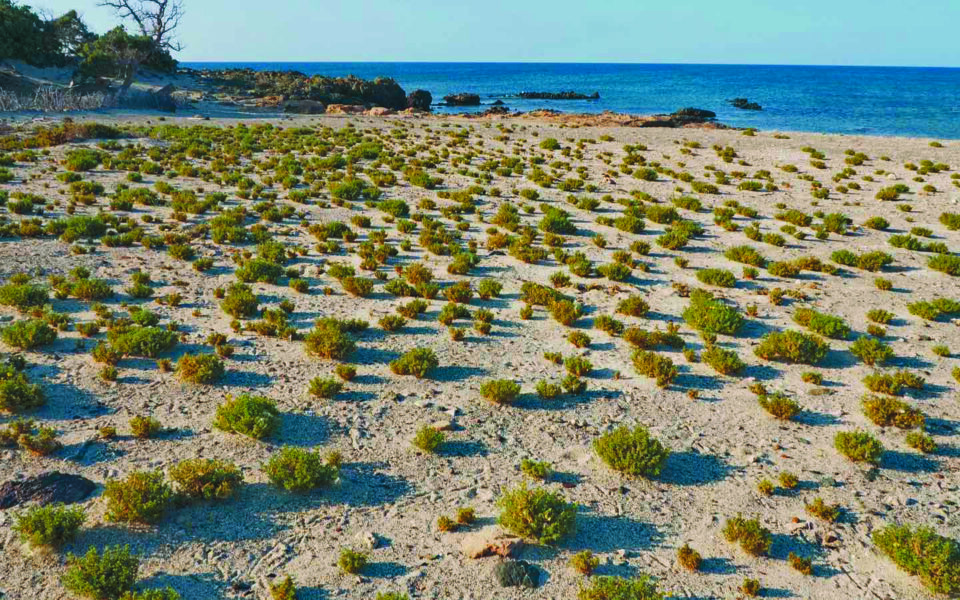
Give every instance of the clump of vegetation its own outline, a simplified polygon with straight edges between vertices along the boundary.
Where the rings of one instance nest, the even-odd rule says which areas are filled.
[[[417,432],[412,442],[415,447],[427,453],[435,453],[445,440],[445,434],[429,425],[423,425]]]
[[[868,396],[863,397],[862,403],[864,415],[877,425],[883,427],[895,426],[902,429],[923,428],[924,418],[922,412],[902,401],[888,396]]]
[[[486,399],[497,404],[512,404],[520,393],[521,389],[520,385],[510,380],[504,379],[498,380],[491,380],[482,384],[480,388],[481,395]]]
[[[58,503],[49,505],[32,507],[25,512],[17,515],[13,529],[20,537],[24,541],[35,547],[48,547],[56,549],[73,540],[86,518],[85,512],[82,507],[66,507]]]
[[[131,418],[129,424],[134,437],[141,439],[146,439],[154,437],[158,434],[163,431],[163,427],[160,421],[153,417],[145,416],[136,416]]]
[[[889,525],[872,533],[872,540],[875,546],[898,566],[909,574],[918,576],[923,584],[934,593],[947,594],[954,594],[960,591],[960,545],[956,541],[937,534],[931,527],[921,527],[914,528],[908,525]]]
[[[790,363],[814,365],[820,362],[827,354],[829,347],[819,336],[790,330],[782,332],[774,332],[766,334],[755,349],[755,354],[763,360],[777,360]]]
[[[83,557],[68,553],[67,560],[67,571],[62,579],[63,586],[73,593],[92,600],[111,599],[119,598],[130,591],[137,579],[140,563],[139,557],[130,552],[129,546],[106,546],[101,554],[92,546]]]
[[[612,576],[593,577],[589,586],[581,587],[577,595],[578,600],[663,600],[667,597],[659,590],[656,584],[649,576],[643,575],[630,579]]]
[[[682,315],[687,324],[699,331],[716,334],[735,335],[743,323],[743,317],[735,308],[715,299],[711,293],[701,290],[696,290],[690,295],[691,303]]]
[[[647,377],[654,379],[659,387],[668,387],[678,373],[677,369],[670,358],[661,356],[655,352],[642,350],[637,349],[632,356],[632,361],[635,368],[638,373]]]
[[[366,565],[368,560],[366,554],[349,549],[343,549],[340,554],[338,561],[338,565],[342,571],[348,574],[357,574],[361,572]]]
[[[864,336],[857,339],[850,347],[850,352],[864,363],[870,366],[877,366],[882,365],[894,355],[893,350],[887,345],[880,340],[873,337]]]
[[[670,452],[661,442],[651,436],[646,428],[638,426],[633,429],[622,426],[594,440],[593,447],[598,456],[611,468],[625,475],[636,477],[655,477],[660,474]]]
[[[221,460],[196,458],[183,460],[173,466],[169,472],[170,479],[175,483],[178,497],[195,501],[204,500],[226,500],[233,496],[237,489],[243,482],[243,477],[239,469],[235,464]]]
[[[884,451],[883,444],[868,432],[858,431],[843,431],[836,434],[834,440],[835,448],[843,455],[854,462],[878,463]]]
[[[181,356],[177,363],[176,371],[181,380],[197,384],[209,384],[214,383],[223,377],[225,370],[222,360],[216,354],[192,354],[188,353]]]
[[[390,363],[390,368],[395,374],[402,375],[413,375],[419,379],[427,376],[429,372],[439,366],[439,362],[433,350],[428,348],[416,348],[407,352],[399,358]]]
[[[262,439],[272,436],[279,429],[281,420],[275,402],[264,396],[255,396],[244,393],[235,398],[228,396],[225,402],[218,406],[213,426],[225,432],[236,433],[257,439]]]
[[[264,472],[274,485],[287,491],[296,492],[307,492],[318,488],[327,487],[335,483],[339,478],[339,467],[329,461],[324,462],[319,453],[295,447],[283,447],[279,453],[273,455],[263,468]]]
[[[552,545],[558,543],[575,530],[577,506],[569,503],[560,495],[541,488],[528,489],[526,483],[521,483],[518,487],[505,492],[498,502],[501,512],[498,521],[502,527],[518,536],[545,544]]]
[[[821,497],[817,497],[810,503],[805,505],[806,512],[820,519],[831,523],[836,522],[840,515],[840,504],[827,504]]]
[[[699,570],[702,560],[701,554],[689,546],[689,544],[685,544],[678,549],[677,555],[678,563],[684,568],[691,571],[695,571]]]
[[[55,341],[58,335],[56,330],[52,328],[42,319],[18,320],[2,329],[2,338],[5,343],[11,346],[25,350],[32,350],[49,344]]]
[[[600,562],[599,558],[595,556],[590,550],[584,550],[573,555],[570,560],[570,566],[577,572],[583,575],[588,576],[592,574],[595,569],[599,566]]]
[[[329,399],[334,397],[343,390],[343,383],[333,378],[327,377],[315,377],[310,380],[308,390],[311,396],[323,399]]]
[[[151,524],[160,521],[166,513],[172,498],[172,491],[164,480],[163,473],[159,471],[135,471],[122,480],[107,480],[103,494],[107,501],[107,519],[113,521]]]
[[[772,534],[758,520],[754,519],[747,520],[739,516],[727,520],[723,529],[723,535],[729,542],[738,543],[744,551],[753,556],[761,556],[767,554],[772,544]]]

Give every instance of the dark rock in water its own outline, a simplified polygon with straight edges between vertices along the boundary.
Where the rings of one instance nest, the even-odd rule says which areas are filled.
[[[87,498],[96,489],[96,484],[92,481],[81,476],[56,472],[50,472],[18,481],[9,481],[0,485],[0,509],[6,509],[29,502],[36,502],[42,505],[57,503],[69,504],[79,502]]]
[[[503,101],[503,100],[498,99],[492,104],[492,106],[502,106],[506,104]]]
[[[520,92],[519,97],[525,99],[539,99],[562,100],[596,100],[600,98],[599,91],[589,95],[570,91],[564,91],[562,92]]]
[[[495,566],[494,573],[496,579],[501,587],[521,587],[534,588],[538,586],[540,577],[537,568],[525,561],[508,560],[499,563]]]
[[[489,108],[482,113],[484,115],[508,115],[510,112],[509,108],[505,106],[498,106],[494,105]]]
[[[688,108],[682,108],[674,112],[671,116],[675,118],[688,119],[698,119],[703,121],[716,118],[716,113],[708,110],[686,107]]]
[[[284,113],[307,114],[322,114],[326,111],[325,106],[321,102],[313,100],[289,100],[284,103],[283,107]]]
[[[739,109],[760,111],[763,108],[758,103],[749,101],[745,98],[735,98],[727,101],[728,103],[734,107]]]
[[[468,93],[460,93],[458,94],[445,95],[444,100],[448,106],[480,106],[480,98],[478,94]]]
[[[433,100],[432,94],[428,91],[419,89],[408,94],[407,99],[407,107],[417,110],[430,111]]]

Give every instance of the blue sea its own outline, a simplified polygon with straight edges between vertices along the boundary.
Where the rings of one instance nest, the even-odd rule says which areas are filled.
[[[469,92],[480,94],[483,104],[479,109],[435,107],[438,112],[481,110],[500,99],[512,110],[554,109],[566,112],[598,113],[608,111],[636,114],[667,113],[686,106],[716,111],[719,121],[734,126],[772,130],[960,139],[960,68],[647,64],[302,62],[262,63],[186,63],[182,65],[193,68],[222,68],[247,67],[260,70],[295,70],[311,75],[343,76],[352,74],[362,78],[393,77],[407,92],[424,88],[432,93],[435,103],[450,93]],[[515,95],[522,91],[574,91],[587,94],[599,92],[600,100],[522,100]],[[725,101],[740,96],[762,105],[763,111],[749,111],[733,108]]]

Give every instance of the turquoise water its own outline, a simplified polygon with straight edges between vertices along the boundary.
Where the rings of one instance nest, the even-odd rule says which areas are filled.
[[[351,74],[364,78],[383,76],[395,78],[408,92],[419,88],[431,91],[436,103],[449,93],[472,92],[480,95],[485,106],[500,99],[511,109],[526,111],[538,108],[550,108],[570,112],[596,112],[609,111],[639,114],[663,113],[690,106],[715,111],[720,121],[731,125],[769,130],[805,131],[850,134],[912,136],[960,139],[960,68],[937,68],[730,65],[482,63],[182,63],[193,68],[246,67],[262,70],[295,70],[312,75],[342,76]],[[600,100],[577,101],[522,100],[513,96],[522,91],[568,91],[587,93],[600,92]],[[727,98],[745,97],[764,106],[762,111],[743,111],[727,105]],[[458,106],[456,112],[472,110]]]

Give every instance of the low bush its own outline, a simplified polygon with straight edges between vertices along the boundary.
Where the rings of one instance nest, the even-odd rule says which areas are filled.
[[[338,323],[327,321],[317,322],[316,327],[305,336],[304,341],[305,350],[309,355],[332,360],[344,360],[356,349],[356,342]]]
[[[739,357],[735,351],[714,346],[711,346],[701,354],[701,360],[706,364],[710,366],[717,372],[723,375],[734,375],[740,372],[746,365]]]
[[[417,432],[412,442],[415,447],[425,452],[434,453],[438,450],[445,440],[445,434],[430,425],[423,425]]]
[[[239,283],[231,285],[220,305],[222,310],[228,315],[238,319],[243,318],[251,318],[259,315],[259,302],[258,298],[248,285]]]
[[[129,424],[132,434],[139,439],[146,439],[154,437],[162,431],[163,427],[160,421],[153,417],[147,416],[136,416],[130,419]]]
[[[591,578],[589,585],[581,587],[578,592],[577,600],[665,600],[667,596],[660,592],[656,583],[649,577],[645,575],[630,579],[613,576],[603,576]],[[710,184],[702,184],[715,190],[717,189]],[[692,184],[700,183],[696,181]],[[715,191],[709,193],[719,193]]]
[[[696,277],[703,284],[721,287],[734,287],[736,283],[736,278],[734,274],[728,270],[716,268],[708,268],[697,271]]]
[[[366,554],[348,549],[342,550],[338,560],[338,565],[342,571],[348,574],[357,574],[361,572],[366,565],[368,560]]]
[[[432,370],[438,367],[439,363],[435,353],[432,349],[426,348],[414,348],[390,363],[390,368],[393,373],[400,375],[413,375],[419,379],[424,377]]]
[[[83,507],[66,507],[58,503],[42,506],[33,506],[23,513],[16,515],[13,529],[20,537],[24,541],[35,547],[50,547],[56,549],[73,540],[86,518]]]
[[[856,462],[878,463],[884,451],[881,442],[867,432],[859,431],[840,431],[835,435],[834,444],[836,449],[851,461]]]
[[[275,402],[266,397],[242,394],[234,398],[227,396],[226,402],[217,407],[213,425],[217,429],[227,432],[236,433],[257,439],[264,439],[273,435],[279,430],[281,421],[280,414]]]
[[[873,532],[871,538],[877,549],[888,557],[900,568],[910,574],[918,576],[923,584],[931,591],[935,593],[951,595],[960,592],[960,545],[956,541],[937,534],[933,528],[923,526],[915,528],[908,525],[889,525]]]
[[[689,546],[689,544],[685,544],[677,550],[677,559],[679,564],[686,569],[692,571],[698,571],[700,567],[702,559],[701,554]]]
[[[72,554],[67,555],[67,570],[61,581],[65,588],[76,595],[94,600],[117,599],[130,592],[137,579],[140,565],[139,557],[130,553],[129,546],[106,546],[101,554],[92,546],[83,557]]]
[[[640,425],[632,429],[622,426],[597,438],[593,444],[594,450],[604,463],[614,470],[626,475],[636,477],[655,477],[659,475],[670,453],[658,440],[650,436],[649,431]]]
[[[318,452],[312,452],[301,448],[291,447],[283,447],[279,453],[273,455],[263,468],[266,475],[275,486],[291,492],[305,492],[332,485],[339,480],[339,467],[329,462],[325,463]]]
[[[176,485],[176,492],[180,498],[196,501],[203,500],[225,500],[233,496],[237,489],[243,482],[243,477],[239,468],[234,464],[223,460],[197,458],[183,460],[172,466],[169,471],[170,478]]]
[[[40,319],[32,319],[30,320],[20,320],[2,329],[2,338],[5,343],[11,346],[25,350],[32,350],[49,344],[55,341],[58,335],[56,330],[52,328],[44,321]]]
[[[156,358],[161,354],[173,349],[179,341],[179,334],[175,331],[171,331],[158,327],[137,327],[121,333],[110,332],[108,338],[113,348],[123,356],[130,356],[150,358]]]
[[[833,339],[845,339],[850,333],[850,328],[842,318],[819,312],[809,308],[801,308],[796,310],[793,316],[793,320],[798,324],[805,327],[818,334]]]
[[[632,362],[637,373],[656,380],[658,387],[668,387],[679,372],[670,358],[661,356],[652,351],[637,350],[633,353]]]
[[[767,555],[772,544],[772,536],[770,531],[761,525],[759,521],[755,519],[746,520],[739,516],[727,520],[723,529],[723,535],[729,542],[738,543],[744,551],[753,556]]]
[[[503,528],[520,537],[535,540],[542,544],[555,545],[575,531],[577,506],[568,502],[560,495],[542,488],[528,489],[525,482],[511,490],[506,490],[498,502],[501,513],[497,521]]]
[[[850,352],[864,363],[870,366],[878,366],[882,365],[894,355],[893,350],[887,345],[881,341],[873,337],[860,337],[850,346]]]
[[[863,397],[862,404],[864,415],[875,424],[882,427],[895,426],[902,429],[922,428],[925,420],[921,411],[900,400],[886,396],[868,396]]]
[[[821,497],[817,497],[810,503],[805,505],[806,512],[817,518],[831,523],[836,522],[840,515],[840,504],[827,504]]]
[[[762,408],[774,417],[780,420],[791,420],[803,411],[798,403],[781,392],[776,392],[771,394],[762,394],[758,396],[758,402]]]
[[[715,299],[711,293],[696,289],[690,296],[691,302],[682,315],[686,323],[696,330],[707,333],[733,335],[738,332],[743,323],[743,318],[736,308],[728,305],[719,300]]]
[[[504,379],[492,380],[483,383],[480,388],[481,395],[486,399],[497,404],[512,404],[520,393],[521,389],[520,385],[510,380]]]
[[[790,363],[814,365],[820,362],[827,354],[829,347],[819,336],[790,330],[782,332],[773,332],[765,335],[755,349],[755,354],[760,358],[766,360],[776,360]]]
[[[620,301],[617,306],[616,311],[617,313],[629,316],[642,317],[648,313],[650,306],[644,299],[637,295],[633,295]]]
[[[222,360],[215,354],[188,354],[181,355],[177,363],[176,372],[180,379],[187,382],[198,384],[213,384],[224,376],[225,370]]]
[[[162,519],[168,509],[172,496],[172,491],[164,479],[162,471],[157,471],[135,471],[122,480],[113,479],[106,482],[103,494],[107,501],[107,519],[111,521],[153,524]]]

